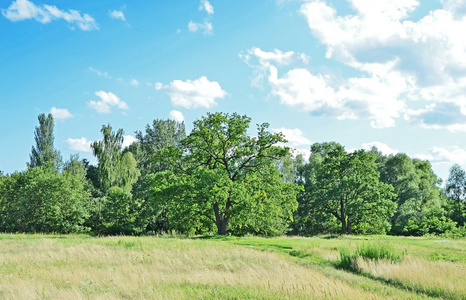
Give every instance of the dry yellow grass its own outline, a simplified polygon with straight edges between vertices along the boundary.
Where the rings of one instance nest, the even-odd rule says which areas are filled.
[[[456,263],[448,261],[431,261],[421,258],[407,256],[402,262],[396,263],[384,260],[379,260],[375,261],[358,258],[356,261],[357,269],[374,277],[381,278],[421,291],[434,295],[434,294],[445,295],[451,299],[466,299],[466,265],[461,263]]]
[[[377,294],[328,276],[319,271],[303,267],[281,258],[278,254],[253,250],[245,247],[216,242],[173,239],[116,237],[96,239],[44,238],[0,241],[0,299],[181,299],[204,298],[311,299],[376,299],[381,297]]]

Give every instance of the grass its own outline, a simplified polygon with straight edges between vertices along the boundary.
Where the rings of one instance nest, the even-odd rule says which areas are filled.
[[[377,262],[380,261],[384,261],[397,262],[401,261],[403,257],[403,253],[393,247],[395,246],[384,243],[366,243],[358,246],[356,251],[352,253],[346,248],[340,248],[340,260],[336,262],[336,267],[348,270],[357,272],[361,271],[358,262],[368,260]]]
[[[7,299],[426,299],[431,298],[466,299],[465,254],[466,240],[450,240],[430,238],[406,238],[381,236],[367,237],[305,238],[211,237],[197,238],[115,237],[93,238],[86,236],[23,235],[0,234],[0,299]],[[339,252],[343,247],[352,253],[359,253],[355,261],[358,267],[358,272],[349,272],[335,267],[339,259]],[[396,246],[394,252],[401,251],[405,256],[397,260],[375,257],[374,245]]]

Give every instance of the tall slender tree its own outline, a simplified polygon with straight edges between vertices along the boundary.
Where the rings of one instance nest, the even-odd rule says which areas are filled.
[[[124,131],[120,128],[116,133],[112,131],[112,127],[109,125],[103,125],[101,131],[103,135],[103,140],[94,141],[91,145],[94,154],[98,160],[98,172],[99,186],[102,192],[106,193],[111,187],[117,186],[130,193],[133,184],[134,184],[140,175],[140,173],[136,166],[136,160],[131,152],[122,153],[122,147]]]
[[[33,146],[30,156],[30,161],[27,165],[32,168],[45,166],[53,168],[57,170],[60,168],[62,160],[60,153],[54,149],[54,136],[53,132],[54,126],[54,120],[52,114],[44,115],[46,114],[41,114],[38,116],[39,126],[35,128],[35,137],[36,147]]]
[[[466,173],[457,163],[451,167],[449,172],[449,176],[446,183],[446,192],[448,196],[451,200],[451,204],[450,215],[453,221],[457,222],[459,226],[464,226],[466,223]]]
[[[100,187],[103,193],[107,192],[109,188],[115,184],[116,175],[115,171],[121,157],[121,148],[124,137],[123,138],[124,133],[123,129],[119,129],[116,133],[112,131],[112,127],[108,124],[102,126],[101,131],[103,138],[102,140],[94,141],[91,145],[94,154],[98,160],[98,175]]]

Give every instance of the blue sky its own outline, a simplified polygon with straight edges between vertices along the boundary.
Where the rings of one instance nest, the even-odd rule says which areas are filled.
[[[376,146],[386,154],[402,152],[414,157],[430,160],[436,173],[446,180],[449,169],[455,162],[466,168],[466,80],[466,2],[462,0],[347,0],[292,1],[288,0],[222,1],[218,0],[184,1],[99,1],[5,0],[0,2],[0,95],[2,127],[0,137],[0,169],[8,173],[25,169],[34,140],[34,131],[39,113],[52,113],[55,118],[55,146],[66,159],[74,153],[95,162],[88,144],[101,137],[100,128],[105,124],[124,129],[127,143],[134,141],[134,131],[141,130],[154,119],[184,120],[189,133],[193,121],[211,111],[236,112],[252,117],[253,124],[269,121],[271,130],[283,132],[297,152],[306,153],[313,142],[337,141],[350,150]]]

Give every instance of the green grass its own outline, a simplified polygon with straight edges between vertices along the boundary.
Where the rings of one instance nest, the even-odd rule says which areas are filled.
[[[130,237],[93,237],[82,235],[48,235],[0,234],[0,299],[7,299],[428,299],[432,298],[453,299],[466,299],[466,239],[453,240],[430,237],[419,238],[384,236],[324,236],[308,238],[290,237],[265,238],[255,237],[229,237],[209,236],[194,238]],[[346,249],[349,260],[356,269],[341,269],[338,265],[342,249]]]
[[[393,262],[397,262],[401,261],[404,255],[402,251],[398,250],[392,245],[384,243],[376,243],[372,242],[358,245],[356,250],[352,253],[346,248],[342,247],[340,250],[340,258],[335,265],[339,268],[357,272],[360,271],[357,265],[358,259],[373,260],[371,261],[385,260]]]

